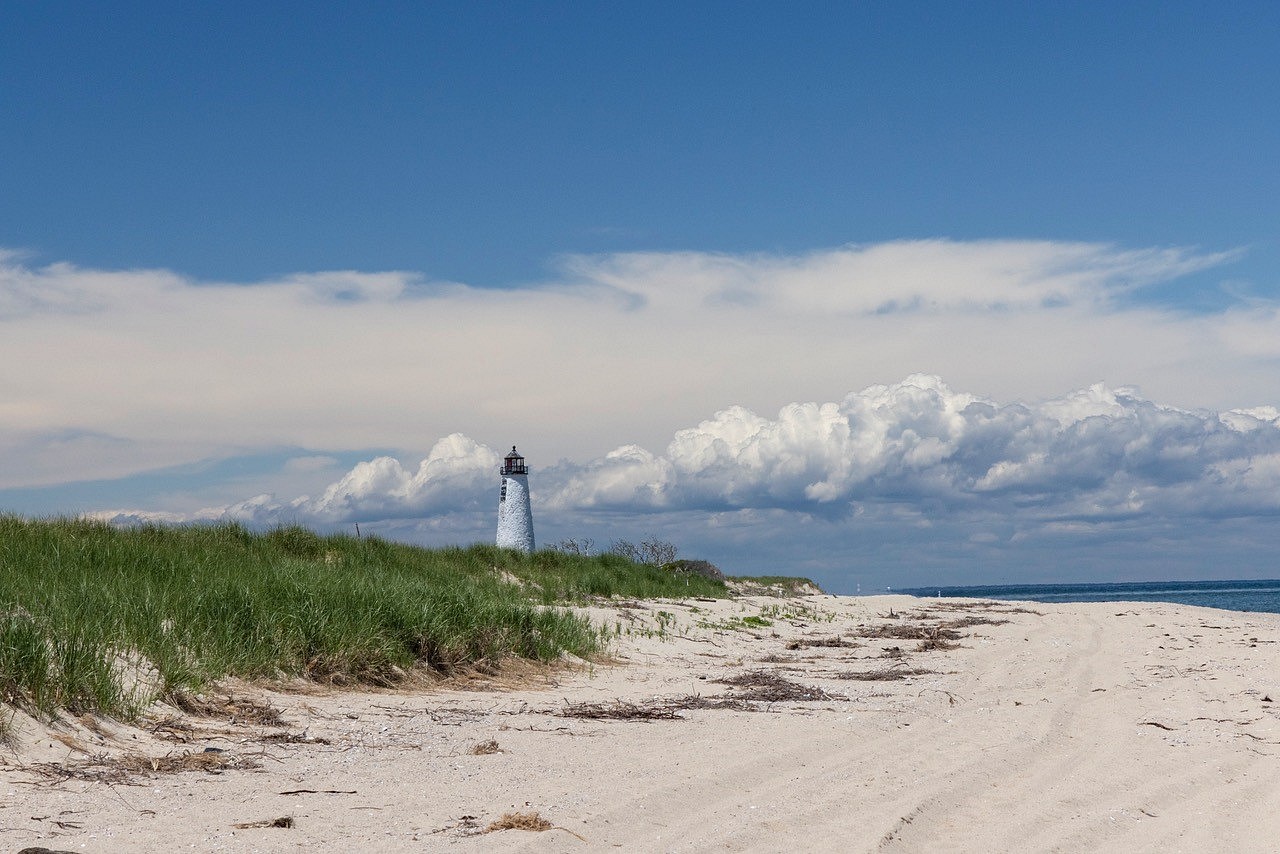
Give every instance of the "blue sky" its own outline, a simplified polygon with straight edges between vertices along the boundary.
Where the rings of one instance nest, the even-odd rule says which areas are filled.
[[[200,278],[245,280],[314,269],[406,269],[441,278],[500,286],[543,277],[548,259],[560,253],[639,250],[798,251],[905,237],[1031,238],[1252,248],[1241,277],[1279,259],[1274,224],[1280,180],[1268,161],[1280,143],[1274,96],[1280,11],[1268,3],[1115,3],[601,4],[368,4],[357,14],[346,4],[74,4],[6,3],[0,41],[5,202],[0,221],[7,243],[92,267],[170,267]]]
[[[0,9],[0,508],[29,513],[73,512],[353,525],[428,543],[489,537],[489,453],[519,441],[546,486],[534,506],[541,537],[668,535],[692,551],[744,571],[806,570],[832,586],[1276,575],[1270,407],[1280,405],[1279,282],[1280,8],[1262,3],[460,4],[77,4],[10,2]],[[976,412],[993,405],[1012,434],[978,447]],[[790,404],[831,405],[846,425],[786,417]],[[1135,449],[1163,444],[1200,462],[1194,471]],[[836,480],[819,476],[836,454],[868,454]],[[1072,471],[1050,465],[1084,440],[1096,443]],[[937,445],[930,453],[904,448],[902,431]],[[720,418],[739,407],[764,421]]]

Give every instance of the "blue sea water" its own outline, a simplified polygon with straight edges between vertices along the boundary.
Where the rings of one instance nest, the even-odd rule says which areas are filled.
[[[1095,602],[1146,601],[1167,602],[1239,611],[1280,613],[1280,580],[1250,580],[1243,581],[1146,582],[1132,583],[1037,585],[998,585],[955,587],[916,588],[893,591],[919,596],[965,597],[1046,602]]]

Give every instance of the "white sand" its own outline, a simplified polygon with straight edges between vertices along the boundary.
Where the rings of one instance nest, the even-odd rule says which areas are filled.
[[[256,759],[259,769],[157,774],[126,785],[48,777],[35,763],[75,765],[87,756],[27,724],[25,746],[5,755],[0,831],[4,851],[31,845],[84,852],[199,851],[1060,851],[1259,852],[1280,850],[1280,615],[1241,614],[1163,604],[1019,605],[1043,614],[944,610],[926,599],[816,596],[593,609],[595,617],[632,628],[616,645],[621,663],[544,676],[518,690],[295,694],[255,692],[283,710],[290,730],[330,744],[263,744],[261,728],[194,719],[203,731],[188,744],[165,742],[138,728],[110,728],[105,739],[81,729],[62,734],[89,754],[142,750],[157,756],[221,747],[232,759]],[[741,694],[714,679],[763,669],[832,694],[834,699],[754,704],[757,710],[686,709],[677,720],[587,720],[556,716],[567,704]],[[936,623],[969,615],[1008,619],[1008,624],[965,627],[960,649],[915,652],[918,641],[857,638],[868,626]],[[834,679],[841,672],[895,666],[881,651],[893,645],[907,652],[905,668],[936,671],[896,682]],[[539,813],[556,830],[477,832],[510,812]],[[762,612],[787,612],[766,628],[742,628],[738,620]],[[235,829],[233,824],[292,816],[293,828]],[[839,637],[860,646],[787,648],[789,642]],[[636,634],[657,625],[657,610],[671,614],[664,638]],[[490,739],[501,752],[472,756],[472,746]],[[886,617],[927,610],[933,619]]]

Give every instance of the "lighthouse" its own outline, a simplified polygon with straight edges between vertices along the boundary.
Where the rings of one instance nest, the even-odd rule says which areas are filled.
[[[534,536],[527,477],[528,471],[525,461],[513,445],[511,451],[504,459],[501,471],[501,485],[496,542],[497,546],[528,552],[534,551]]]

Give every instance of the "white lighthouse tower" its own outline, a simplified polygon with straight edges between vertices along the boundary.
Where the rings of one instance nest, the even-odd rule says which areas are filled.
[[[496,544],[500,547],[510,548],[531,553],[535,547],[527,477],[528,467],[513,445],[510,453],[505,456],[501,472],[502,481],[498,517]]]

